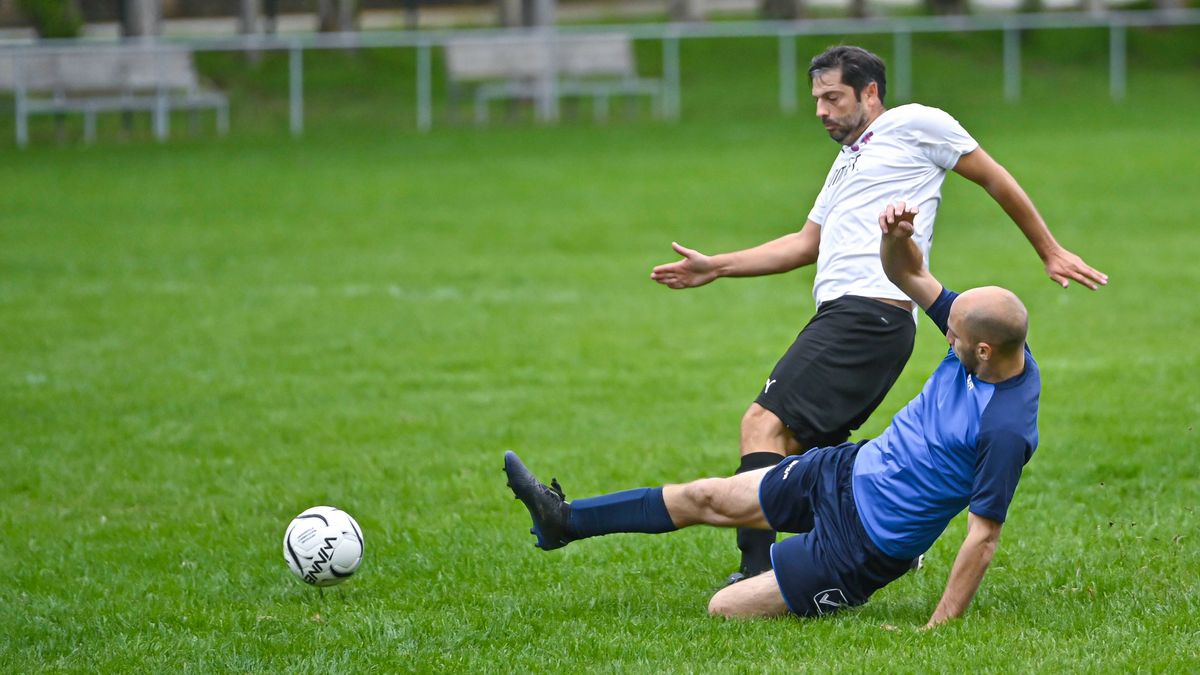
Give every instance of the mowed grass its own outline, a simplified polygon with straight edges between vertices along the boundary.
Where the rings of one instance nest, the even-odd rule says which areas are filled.
[[[980,189],[954,176],[946,180],[933,271],[954,288],[1000,282],[1021,294],[1033,315],[1031,341],[1044,375],[1040,450],[1026,470],[996,558],[966,619],[928,633],[917,630],[934,608],[966,526],[960,517],[928,554],[927,568],[880,591],[866,607],[823,621],[729,622],[706,617],[705,601],[737,561],[731,533],[699,528],[658,538],[618,534],[543,554],[532,547],[527,515],[503,486],[501,452],[515,448],[540,475],[559,477],[571,497],[732,471],[739,418],[771,367],[812,312],[811,270],[672,293],[648,281],[649,268],[669,258],[672,239],[709,252],[753,245],[799,226],[837,149],[807,114],[789,120],[773,114],[769,45],[703,42],[684,51],[695,63],[682,125],[634,121],[539,128],[519,121],[484,130],[447,128],[421,138],[376,115],[342,127],[334,94],[313,103],[327,112],[299,142],[274,133],[269,109],[229,139],[36,148],[0,156],[0,538],[10,565],[0,592],[0,664],[14,672],[772,671],[1189,671],[1200,667],[1197,420],[1198,249],[1189,197],[1200,179],[1194,121],[1200,109],[1192,51],[1176,49],[1166,66],[1142,55],[1124,105],[1106,100],[1102,67],[1033,61],[1022,106],[1001,104],[998,63],[989,49],[947,38],[915,51],[941,78],[917,79],[916,98],[949,108],[1020,178],[1063,243],[1112,276],[1105,290],[1056,289],[1016,229]],[[348,509],[365,529],[366,559],[358,577],[322,593],[293,579],[280,557],[283,526],[304,507],[325,503]],[[857,437],[873,436],[918,389],[946,346],[924,323],[915,355],[895,389]]]

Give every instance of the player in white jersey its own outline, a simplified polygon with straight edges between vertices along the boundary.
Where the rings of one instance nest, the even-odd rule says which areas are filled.
[[[992,159],[952,116],[938,109],[914,104],[885,108],[885,66],[877,56],[859,47],[837,46],[814,57],[808,69],[817,115],[832,139],[843,145],[802,229],[750,249],[710,256],[674,243],[681,260],[655,267],[650,278],[675,290],[700,286],[723,276],[738,277],[776,274],[817,263],[813,292],[818,311],[772,371],[762,391],[741,420],[739,473],[776,465],[781,457],[843,442],[869,417],[898,377],[910,355],[915,333],[912,301],[886,278],[879,257],[878,214],[895,200],[918,206],[914,239],[927,262],[945,172],[951,170],[980,185],[1002,207],[1041,257],[1048,277],[1065,288],[1073,280],[1093,289],[1108,282],[1106,276],[1057,243],[1027,194],[1005,168]],[[737,538],[742,554],[740,569],[729,577],[730,584],[769,569],[774,532],[742,529]]]

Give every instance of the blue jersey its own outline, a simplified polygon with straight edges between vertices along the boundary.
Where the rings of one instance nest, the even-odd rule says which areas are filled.
[[[971,376],[951,350],[927,380],[920,394],[901,410],[881,436],[866,443],[859,452],[853,468],[853,497],[866,532],[882,552],[899,559],[913,559],[928,549],[956,515],[969,505],[970,513],[1003,523],[1019,478],[1038,443],[1037,418],[1041,381],[1038,367],[1026,345],[1024,372],[1001,383],[985,383]],[[958,294],[945,289],[926,312],[945,334],[951,305]]]

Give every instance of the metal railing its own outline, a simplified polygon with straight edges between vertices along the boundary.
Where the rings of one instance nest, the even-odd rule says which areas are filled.
[[[785,114],[799,109],[795,42],[797,38],[819,36],[892,35],[893,48],[889,66],[889,83],[898,101],[911,98],[913,78],[912,43],[914,34],[995,31],[1003,32],[1004,97],[1015,102],[1021,94],[1021,31],[1102,28],[1109,31],[1109,94],[1115,101],[1125,97],[1127,78],[1127,29],[1134,27],[1175,27],[1200,25],[1200,9],[1092,13],[1048,13],[783,21],[635,24],[560,26],[536,29],[497,29],[342,33],[336,34],[250,35],[221,37],[140,39],[129,44],[143,50],[149,45],[160,44],[165,48],[185,46],[195,51],[281,51],[289,54],[289,127],[294,136],[304,133],[304,74],[303,55],[305,51],[371,48],[404,48],[416,50],[415,82],[416,128],[423,133],[433,127],[432,51],[459,37],[488,37],[518,41],[543,40],[548,42],[583,33],[621,32],[635,40],[660,41],[662,50],[663,115],[676,120],[681,113],[680,40],[724,38],[775,38],[778,42],[778,104]],[[104,45],[117,46],[125,43],[116,40],[80,39],[39,41],[0,41],[0,55],[13,55],[18,65],[22,53],[79,49]],[[539,110],[554,111],[558,106],[539,106]],[[552,121],[553,114],[541,117]]]

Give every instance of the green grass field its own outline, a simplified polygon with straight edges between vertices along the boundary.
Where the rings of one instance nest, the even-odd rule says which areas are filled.
[[[1128,101],[1113,105],[1105,96],[1101,33],[1055,44],[1033,35],[1023,104],[1002,104],[998,46],[948,38],[918,45],[917,99],[949,108],[1027,187],[1060,240],[1112,276],[1100,292],[1054,287],[1016,229],[982,191],[955,176],[946,180],[933,271],[955,288],[1002,282],[1022,295],[1032,314],[1031,342],[1044,374],[1040,449],[1025,474],[995,560],[966,619],[927,633],[916,630],[933,610],[966,526],[960,517],[929,553],[926,569],[891,584],[863,608],[821,621],[726,622],[705,616],[706,599],[737,562],[731,533],[699,528],[663,537],[610,536],[546,554],[533,549],[525,511],[505,489],[500,456],[514,448],[538,474],[560,478],[570,496],[726,473],[736,466],[738,420],[771,366],[812,312],[811,270],[672,293],[647,279],[674,239],[708,252],[752,245],[799,226],[836,149],[807,112],[789,120],[774,113],[772,46],[726,42],[685,47],[684,123],[574,121],[549,129],[517,121],[484,130],[449,126],[421,137],[346,93],[393,76],[379,53],[315,60],[309,136],[290,140],[267,62],[251,77],[220,56],[206,64],[235,91],[233,136],[208,138],[56,146],[46,125],[33,149],[0,151],[0,539],[10,565],[0,592],[0,667],[9,672],[422,672],[1185,671],[1200,670],[1199,389],[1197,236],[1190,201],[1200,179],[1196,42],[1136,32]],[[366,560],[355,579],[323,593],[297,582],[280,557],[283,526],[304,507],[332,503],[355,515],[365,530]],[[874,435],[919,388],[946,344],[924,323],[908,370],[858,437]]]

